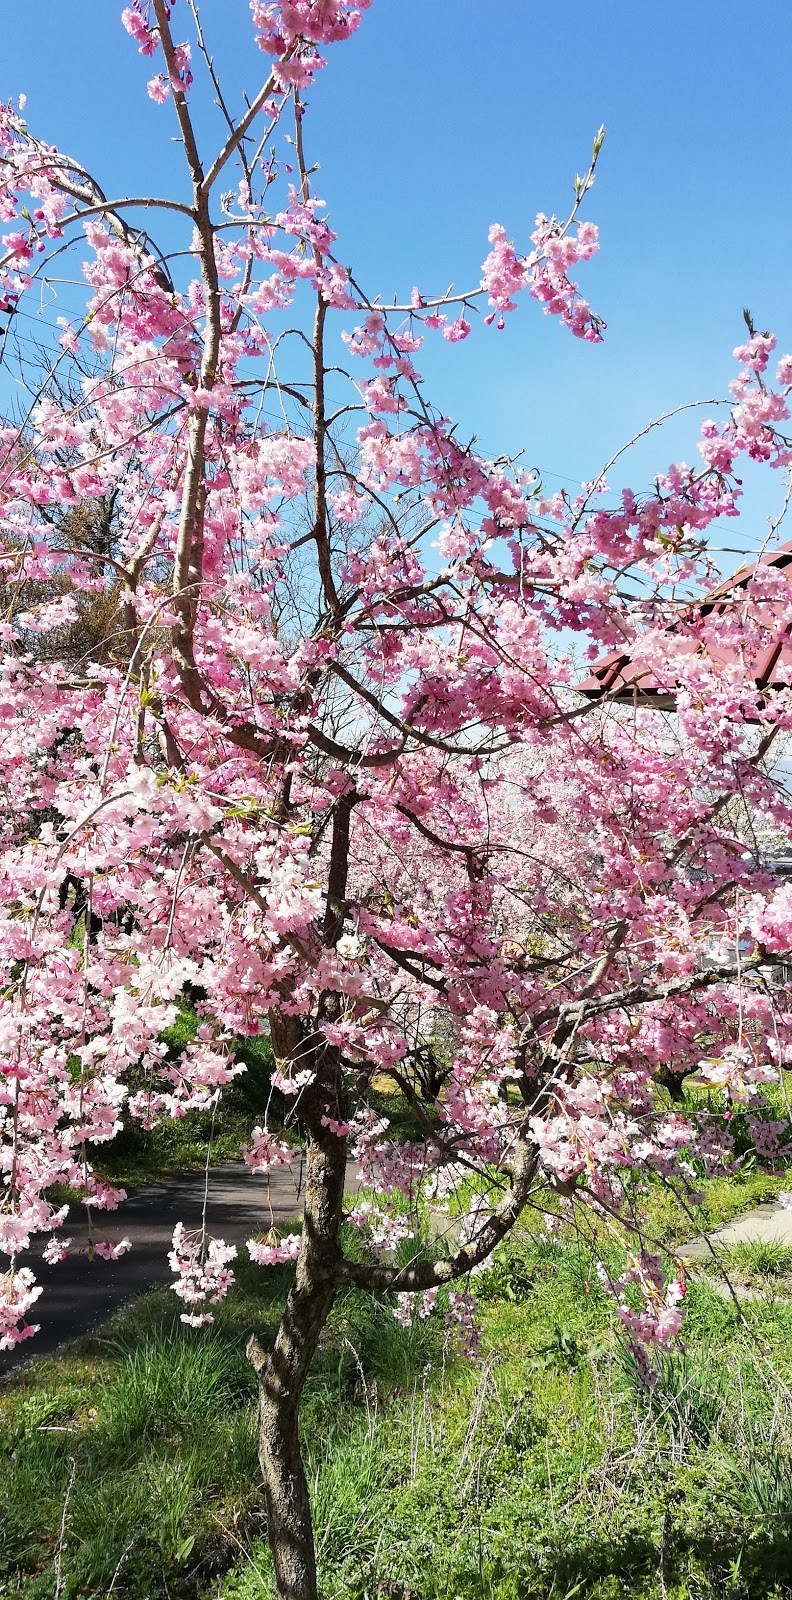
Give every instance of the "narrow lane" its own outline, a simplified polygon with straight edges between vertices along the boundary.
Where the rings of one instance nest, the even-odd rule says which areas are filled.
[[[30,1312],[29,1320],[40,1325],[40,1332],[9,1351],[0,1352],[0,1375],[91,1331],[130,1299],[174,1278],[167,1260],[175,1224],[180,1221],[190,1230],[200,1227],[204,1201],[204,1173],[195,1172],[129,1191],[128,1196],[115,1213],[97,1213],[95,1235],[114,1244],[128,1236],[133,1248],[117,1261],[90,1259],[83,1253],[72,1254],[53,1266],[41,1260],[42,1239],[23,1259],[33,1270],[44,1291]],[[211,1167],[206,1221],[209,1233],[238,1245],[276,1225],[280,1227],[299,1217],[302,1210],[300,1166],[275,1168],[267,1177],[251,1174],[242,1161]],[[84,1232],[84,1212],[77,1206],[60,1232],[76,1241]],[[347,1164],[347,1193],[357,1189],[356,1166]]]

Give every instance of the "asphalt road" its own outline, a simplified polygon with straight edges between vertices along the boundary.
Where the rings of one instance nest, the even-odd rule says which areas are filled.
[[[174,1278],[167,1260],[175,1224],[180,1221],[189,1229],[199,1228],[204,1204],[204,1173],[192,1173],[128,1191],[128,1197],[114,1213],[96,1213],[95,1237],[114,1243],[128,1236],[133,1247],[117,1261],[89,1259],[85,1253],[72,1254],[51,1266],[40,1259],[43,1238],[24,1258],[44,1290],[27,1319],[40,1325],[39,1333],[8,1351],[0,1352],[0,1375],[89,1332],[134,1297]],[[302,1209],[299,1166],[275,1168],[267,1177],[251,1174],[242,1162],[211,1167],[206,1222],[209,1233],[238,1245],[276,1225],[280,1226],[298,1218]],[[82,1209],[76,1206],[61,1231],[77,1243],[84,1232]],[[356,1167],[350,1162],[347,1173],[347,1192],[357,1188]]]

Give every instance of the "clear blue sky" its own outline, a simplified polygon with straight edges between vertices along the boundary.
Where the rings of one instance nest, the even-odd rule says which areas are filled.
[[[581,287],[609,326],[603,347],[582,344],[527,302],[503,334],[484,328],[452,350],[439,341],[422,366],[435,378],[435,396],[490,453],[525,448],[527,462],[543,468],[550,488],[593,475],[616,446],[658,412],[686,400],[724,393],[733,369],[729,354],[743,334],[742,306],[792,349],[792,183],[789,154],[792,143],[792,8],[783,0],[741,0],[666,0],[662,7],[619,0],[568,0],[564,7],[500,0],[375,0],[355,39],[330,51],[330,63],[310,95],[309,158],[322,158],[318,185],[339,236],[338,251],[373,295],[472,285],[479,276],[489,222],[498,219],[525,248],[537,209],[563,211],[569,204],[573,174],[585,169],[596,127],[608,128],[599,175],[584,212],[601,226],[601,255],[581,272]],[[119,25],[120,0],[24,0],[3,40],[0,97],[27,92],[30,125],[89,166],[108,192],[179,191],[183,181],[171,110],[152,105],[143,88],[151,69]],[[205,0],[203,19],[235,106],[243,88],[254,91],[267,61],[253,48],[246,0]],[[694,458],[695,420],[687,419],[638,451],[627,477],[640,488],[673,457]],[[748,478],[750,514],[722,542],[749,546],[763,534],[762,520],[777,499],[754,475]],[[190,36],[190,16],[179,0],[173,18],[177,38]]]

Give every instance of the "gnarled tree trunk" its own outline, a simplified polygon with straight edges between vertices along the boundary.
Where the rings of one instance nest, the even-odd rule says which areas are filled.
[[[317,1586],[312,1517],[299,1436],[299,1414],[304,1382],[334,1298],[346,1167],[346,1141],[329,1133],[308,1143],[303,1240],[294,1280],[271,1353],[265,1352],[256,1339],[250,1341],[248,1351],[259,1378],[259,1415],[258,1452],[263,1477],[269,1541],[274,1565],[278,1600],[316,1600]]]

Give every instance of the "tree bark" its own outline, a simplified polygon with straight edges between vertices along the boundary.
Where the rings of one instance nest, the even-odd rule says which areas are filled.
[[[258,1452],[263,1477],[268,1536],[273,1562],[278,1600],[317,1600],[317,1581],[312,1516],[299,1436],[299,1410],[305,1374],[333,1299],[332,1287],[312,1295],[300,1294],[294,1286],[274,1347],[259,1374],[259,1407]]]
[[[299,1414],[304,1382],[334,1298],[346,1165],[346,1141],[323,1131],[321,1136],[311,1138],[307,1152],[303,1240],[294,1280],[271,1353],[266,1352],[254,1337],[247,1350],[259,1378],[259,1417],[258,1448],[278,1600],[317,1600],[316,1563],[310,1502],[299,1437]]]

